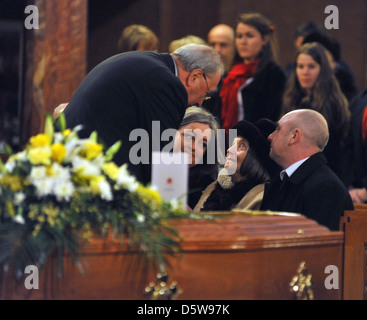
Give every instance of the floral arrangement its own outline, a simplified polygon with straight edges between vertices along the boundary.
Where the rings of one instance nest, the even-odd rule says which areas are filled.
[[[22,277],[25,266],[32,264],[42,267],[49,256],[55,254],[58,258],[58,273],[62,274],[63,253],[70,253],[82,272],[83,270],[80,260],[82,243],[90,239],[93,234],[112,234],[121,238],[121,245],[128,243],[130,248],[136,248],[143,253],[147,261],[164,271],[165,260],[164,253],[173,255],[180,250],[180,235],[167,224],[167,220],[178,218],[198,218],[194,214],[183,211],[177,201],[165,202],[154,188],[140,184],[128,171],[126,163],[119,167],[111,160],[120,147],[120,141],[105,151],[95,132],[87,139],[79,139],[78,128],[72,130],[66,129],[65,120],[62,114],[54,121],[51,116],[47,116],[45,124],[45,133],[31,137],[23,151],[11,154],[5,164],[0,163],[0,263],[5,271],[13,269],[17,278]]]

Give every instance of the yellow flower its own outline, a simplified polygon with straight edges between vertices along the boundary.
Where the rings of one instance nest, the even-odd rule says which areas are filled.
[[[30,138],[30,140],[31,146],[35,148],[40,147],[45,147],[50,146],[50,139],[48,135],[44,134],[39,134],[36,136],[34,136]]]
[[[109,178],[115,181],[116,181],[117,178],[119,173],[119,167],[113,162],[107,162],[109,163],[104,163],[102,167],[103,170]]]
[[[11,189],[11,191],[15,192],[24,190],[23,189],[22,181],[21,177],[12,175],[8,175],[10,176],[5,176],[0,179],[0,183],[3,187],[7,187]]]
[[[47,205],[43,206],[43,211],[44,213],[47,217],[47,222],[51,225],[49,226],[54,227],[55,224],[57,220],[57,218],[59,214],[59,209],[54,207],[52,204]]]
[[[36,237],[41,229],[42,225],[41,224],[37,224],[34,229],[32,233],[33,236]]]
[[[10,216],[14,217],[15,213],[14,207],[12,202],[8,201],[6,203],[6,208],[7,212]]]
[[[68,135],[71,133],[71,129],[67,129],[62,132],[62,133],[64,137],[70,136]]]
[[[81,151],[81,155],[85,157],[86,159],[90,160],[94,159],[102,153],[103,147],[101,144],[96,143],[92,141],[87,141]]]
[[[137,187],[137,192],[139,196],[143,202],[144,203],[151,206],[153,208],[157,208],[161,206],[163,202],[162,198],[159,192],[153,189],[151,189],[142,185],[139,185],[138,189]]]
[[[47,147],[38,147],[36,148],[31,148],[28,152],[28,158],[32,164],[36,165],[39,164],[49,165],[51,163],[51,159],[52,153],[51,148]]]
[[[95,176],[97,177],[93,177],[90,181],[90,185],[91,191],[93,194],[100,194],[100,190],[99,185],[100,183],[106,180],[104,176]]]
[[[66,149],[64,145],[60,143],[56,143],[58,144],[54,144],[51,146],[52,156],[52,160],[57,162],[60,163],[62,162],[64,158],[66,153]]]

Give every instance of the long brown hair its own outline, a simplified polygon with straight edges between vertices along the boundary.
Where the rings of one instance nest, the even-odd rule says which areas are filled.
[[[317,43],[306,43],[300,47],[296,55],[294,65],[294,69],[287,84],[283,99],[282,116],[290,111],[301,108],[307,108],[315,110],[321,113],[326,119],[330,128],[334,128],[336,132],[342,133],[343,137],[347,134],[349,125],[350,113],[348,107],[348,102],[341,90],[331,67],[324,47]],[[320,66],[320,73],[312,89],[311,94],[307,94],[305,90],[300,86],[296,72],[297,64],[297,58],[302,53],[311,56]]]

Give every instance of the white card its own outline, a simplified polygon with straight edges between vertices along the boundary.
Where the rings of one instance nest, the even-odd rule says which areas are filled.
[[[182,203],[182,208],[186,210],[188,187],[188,155],[184,153],[152,152],[152,184],[160,193],[164,200],[169,201],[175,199]]]

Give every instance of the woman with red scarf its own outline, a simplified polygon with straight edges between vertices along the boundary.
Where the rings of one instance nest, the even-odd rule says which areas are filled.
[[[236,59],[234,64],[228,75],[224,78],[220,93],[221,101],[221,116],[222,128],[227,130],[233,127],[239,120],[246,119],[247,121],[254,122],[262,118],[267,118],[273,121],[279,120],[282,101],[282,97],[286,81],[286,77],[282,69],[276,62],[276,56],[274,32],[274,27],[268,19],[259,13],[240,14],[235,30]]]

